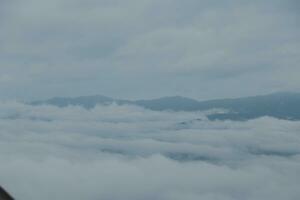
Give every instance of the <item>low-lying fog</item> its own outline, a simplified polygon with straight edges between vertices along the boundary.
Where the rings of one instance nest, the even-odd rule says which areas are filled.
[[[94,109],[88,110],[78,107],[59,108],[51,106],[31,106],[14,102],[12,103],[0,103],[0,182],[16,199],[29,200],[108,200],[126,199],[135,200],[235,200],[246,199],[265,200],[299,200],[300,194],[300,122],[294,121],[287,121],[266,117],[243,122],[225,121],[208,121],[205,112],[161,112],[147,110],[139,107],[114,105],[106,106],[98,106]]]

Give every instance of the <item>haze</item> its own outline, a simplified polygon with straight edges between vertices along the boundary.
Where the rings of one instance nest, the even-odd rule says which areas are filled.
[[[2,0],[0,4],[0,81],[1,99],[35,100],[59,96],[76,96],[101,94],[117,98],[136,99],[178,95],[185,96],[201,100],[217,98],[249,96],[284,91],[300,91],[299,66],[300,57],[299,2],[295,0],[255,0],[251,1],[235,0],[224,1],[206,0],[191,0],[187,1],[175,0],[41,0],[14,1]]]
[[[16,199],[29,200],[300,200],[300,49],[300,1],[295,0],[0,0],[0,185]]]

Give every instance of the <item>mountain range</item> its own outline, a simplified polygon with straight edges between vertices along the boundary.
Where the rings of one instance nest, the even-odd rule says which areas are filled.
[[[178,96],[158,98],[159,99],[143,100],[130,100],[116,99],[100,95],[76,97],[75,98],[63,97],[56,97],[51,99],[31,102],[30,105],[52,105],[60,107],[64,107],[72,105],[75,106],[81,106],[89,110],[99,104],[106,105],[114,103],[121,105],[134,105],[157,111],[163,111],[167,110],[174,111],[202,111],[214,109],[223,109],[229,111],[224,113],[211,114],[207,116],[211,120],[247,120],[265,116],[268,116],[280,119],[293,120],[300,120],[300,93],[286,93],[276,93],[268,95],[264,95],[248,97],[227,99],[218,99],[214,100],[200,101],[189,98]]]

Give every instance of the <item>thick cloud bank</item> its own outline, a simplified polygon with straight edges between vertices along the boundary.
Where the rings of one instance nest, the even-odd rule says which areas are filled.
[[[300,198],[300,123],[269,118],[261,118],[245,122],[219,121],[208,121],[204,112],[159,112],[147,110],[138,107],[113,105],[107,106],[99,106],[91,110],[75,107],[60,108],[48,106],[30,106],[16,103],[0,103],[0,183],[18,199],[31,200],[115,200],[119,199],[148,200],[158,199],[163,200],[237,200],[242,199],[269,200],[295,200]]]

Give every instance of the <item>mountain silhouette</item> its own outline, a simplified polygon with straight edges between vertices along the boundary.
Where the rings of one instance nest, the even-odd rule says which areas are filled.
[[[47,104],[61,107],[70,106],[81,106],[87,109],[91,109],[97,105],[108,105],[114,103],[120,105],[124,105],[124,104],[140,106],[150,110],[161,111],[201,111],[215,109],[224,109],[229,112],[208,115],[208,118],[212,120],[246,120],[266,116],[275,117],[275,118],[291,120],[300,120],[300,93],[273,93],[275,94],[238,98],[201,101],[179,96],[166,97],[148,100],[128,100],[116,99],[100,95],[76,97],[74,98],[60,97],[56,97],[48,100],[31,102],[31,105],[38,105]]]

